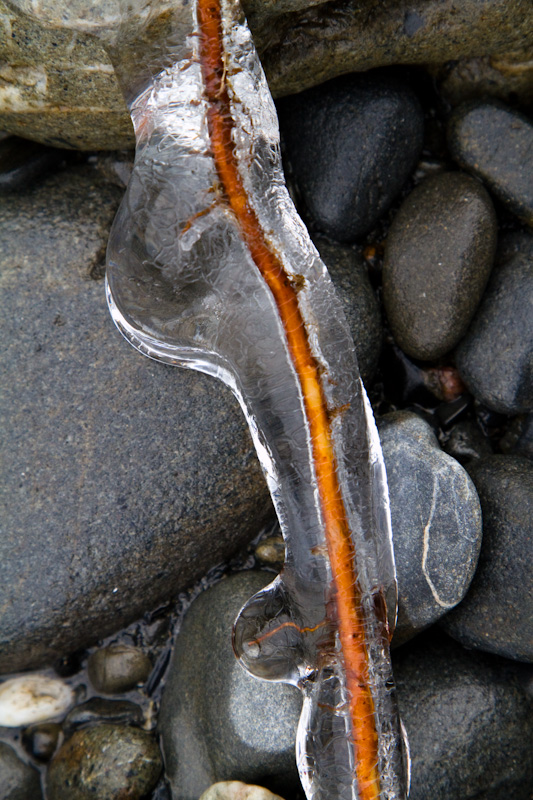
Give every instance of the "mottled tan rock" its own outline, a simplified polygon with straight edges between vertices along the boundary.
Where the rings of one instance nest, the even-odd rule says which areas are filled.
[[[214,784],[201,795],[200,800],[283,800],[280,796],[272,793],[268,789],[259,786],[246,784],[239,781],[225,781]]]
[[[316,0],[244,0],[243,4],[274,96],[295,93],[341,74],[396,63],[440,63],[455,59],[491,56],[498,57],[530,46],[533,27],[533,6],[529,0],[493,0],[489,4],[474,0],[400,0],[338,0],[329,4]],[[128,148],[134,144],[132,127],[109,59],[99,41],[87,33],[48,29],[9,7],[5,0],[0,0],[0,129],[60,147],[86,150]],[[98,0],[104,9],[107,0]]]

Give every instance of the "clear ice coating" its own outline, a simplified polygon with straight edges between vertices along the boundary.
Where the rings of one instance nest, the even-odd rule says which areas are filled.
[[[295,683],[305,698],[297,739],[297,761],[308,800],[402,800],[408,792],[408,760],[397,713],[388,644],[396,613],[396,586],[385,471],[372,413],[358,374],[354,346],[329,276],[292,204],[284,183],[275,110],[249,31],[236,0],[180,0],[164,3],[120,0],[88,3],[83,0],[13,0],[13,4],[53,25],[93,31],[103,39],[115,65],[133,121],[137,144],[134,171],[112,229],[108,249],[107,296],[113,320],[127,339],[141,352],[163,362],[189,367],[218,377],[232,389],[243,408],[268,482],[285,541],[286,561],[280,577],[245,604],[234,626],[234,649],[244,667],[259,678]]]

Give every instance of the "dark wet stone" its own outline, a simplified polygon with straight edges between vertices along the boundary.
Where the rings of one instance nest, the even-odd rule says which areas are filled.
[[[25,729],[22,735],[22,743],[26,751],[34,758],[38,761],[48,761],[52,756],[57,746],[61,732],[61,724],[52,722],[48,723],[45,722],[34,725]]]
[[[154,737],[145,731],[133,728],[104,724],[79,730],[62,746],[49,765],[47,775],[47,800],[112,800],[141,800],[155,787],[162,767],[160,752]]]
[[[0,199],[2,387],[0,402],[3,474],[0,483],[3,528],[0,537],[0,671],[8,672],[52,662],[111,633],[178,593],[256,534],[271,509],[269,496],[242,413],[229,391],[207,376],[155,363],[135,352],[114,329],[106,306],[103,282],[90,279],[101,271],[109,229],[122,192],[98,177],[90,167],[77,167],[45,181],[35,190]]]
[[[341,300],[355,345],[360,373],[366,386],[370,383],[374,375],[381,350],[382,330],[380,309],[369,280],[363,257],[359,250],[317,238],[314,242],[326,266]]]
[[[95,651],[89,657],[87,666],[89,679],[96,690],[108,694],[113,694],[127,691],[146,681],[151,671],[152,666],[149,657],[139,648],[118,643]]]
[[[14,750],[6,743],[0,741],[0,800],[41,800],[42,796],[39,773],[35,769],[21,761]]]
[[[480,428],[474,422],[467,420],[462,420],[453,426],[444,445],[444,451],[464,465],[473,460],[492,454],[492,448],[490,442],[484,435]]]
[[[492,268],[496,245],[497,221],[489,195],[479,182],[467,175],[458,173],[439,173],[424,181],[407,197],[394,219],[387,238],[383,271],[383,296],[385,308],[395,340],[408,355],[421,360],[434,360],[449,352],[463,337],[480,301]]]
[[[436,80],[439,92],[452,107],[465,102],[477,101],[480,97],[499,100],[512,106],[517,105],[528,108],[533,106],[533,70],[531,69],[530,54],[527,49],[522,53],[510,53],[506,55],[458,60],[436,65],[431,70],[433,76]]]
[[[441,451],[436,437],[428,423],[412,412],[394,412],[377,420],[388,477],[394,546],[399,589],[398,621],[392,643],[399,645],[433,623],[464,597],[476,567],[481,537],[481,516],[478,498],[471,480],[459,463]]]
[[[175,646],[162,700],[159,724],[167,774],[172,790],[173,800],[195,800],[213,783],[238,777],[241,781],[262,785],[285,796],[292,794],[299,783],[294,756],[294,739],[301,706],[299,690],[284,684],[259,681],[246,673],[235,659],[231,643],[231,629],[240,608],[248,599],[273,578],[273,574],[247,571],[230,576],[198,597],[187,613]]]
[[[64,156],[61,151],[47,147],[35,142],[31,142],[17,137],[9,137],[0,141],[0,192],[4,193],[21,189],[40,178],[54,167],[59,165]]]
[[[505,414],[515,414],[533,410],[533,363],[531,357],[533,349],[533,327],[531,323],[533,302],[533,236],[524,232],[506,235],[501,241],[496,258],[496,263],[482,302],[465,337],[456,350],[456,363],[462,378],[474,396],[494,411]]]
[[[129,725],[141,727],[144,719],[141,707],[131,701],[123,700],[112,700],[94,697],[72,709],[66,717],[62,725],[66,737],[70,736],[76,729],[104,722],[122,726]]]
[[[321,231],[339,241],[349,242],[369,231],[399,192],[415,165],[421,150],[423,134],[423,115],[415,94],[407,84],[387,70],[375,73],[345,76],[320,87],[278,102],[278,111],[286,160],[300,196],[303,208]]]
[[[401,715],[409,738],[412,762],[410,800],[456,800],[529,800],[533,778],[533,706],[524,689],[524,683],[532,677],[530,669],[493,657],[468,652],[446,637],[441,640],[430,634],[395,652],[394,667]]]
[[[519,438],[518,438],[514,447],[514,451],[517,455],[521,455],[533,459],[533,414],[529,414],[524,418]]]
[[[533,226],[533,122],[520,113],[495,102],[479,102],[459,107],[450,118],[448,136],[451,153],[459,164],[481,179],[497,197],[526,223]]]
[[[489,3],[481,3],[477,0],[463,0],[459,5],[453,0],[385,0],[378,3],[374,0],[335,0],[317,7],[282,16],[254,31],[271,90],[276,95],[295,93],[341,74],[355,71],[360,72],[379,66],[394,64],[438,64],[459,58],[510,53],[517,49],[525,49],[531,41],[531,31],[533,27],[533,8],[529,0],[493,0]]]
[[[478,491],[483,515],[483,538],[478,568],[466,597],[441,623],[445,630],[467,647],[480,649],[523,661],[533,661],[533,583],[531,569],[533,558],[533,465],[530,460],[517,456],[494,455],[469,464],[469,471]]]

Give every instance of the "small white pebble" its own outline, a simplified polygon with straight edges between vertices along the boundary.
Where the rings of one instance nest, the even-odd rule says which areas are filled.
[[[246,784],[239,781],[226,781],[216,783],[211,786],[201,795],[200,800],[284,800],[279,796],[274,794],[265,788],[259,786]]]
[[[11,727],[17,727],[52,719],[65,713],[74,702],[74,695],[72,689],[61,680],[38,674],[30,674],[8,680],[0,684],[0,726]]]

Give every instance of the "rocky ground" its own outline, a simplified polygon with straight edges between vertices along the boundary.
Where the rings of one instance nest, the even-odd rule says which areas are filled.
[[[284,558],[266,486],[236,400],[212,378],[144,360],[116,333],[104,303],[103,276],[106,241],[131,165],[128,121],[120,100],[111,97],[113,75],[101,69],[92,88],[109,114],[91,113],[91,96],[77,91],[80,69],[103,56],[71,41],[72,71],[66,74],[66,37],[55,44],[8,9],[0,18],[12,33],[1,75],[21,92],[25,103],[5,109],[9,93],[0,84],[0,124],[10,134],[32,135],[42,145],[8,135],[0,142],[0,317],[2,324],[0,610],[0,800],[115,800],[194,800],[219,780],[263,785],[287,800],[302,797],[294,762],[294,739],[301,701],[298,690],[249,678],[234,660],[228,632],[242,603],[274,576]],[[393,658],[399,701],[412,749],[412,800],[528,800],[533,782],[533,587],[531,578],[533,486],[533,52],[531,4],[520,2],[466,3],[452,16],[449,2],[317,3],[287,1],[272,33],[276,4],[258,1],[247,8],[278,104],[285,168],[291,192],[340,293],[358,350],[360,366],[377,418],[388,473],[400,600]],[[48,707],[34,688],[29,711],[16,705],[18,673],[31,669],[47,681]],[[71,78],[59,123],[53,80],[39,101],[39,68]],[[234,783],[212,791],[208,800],[269,800]]]

